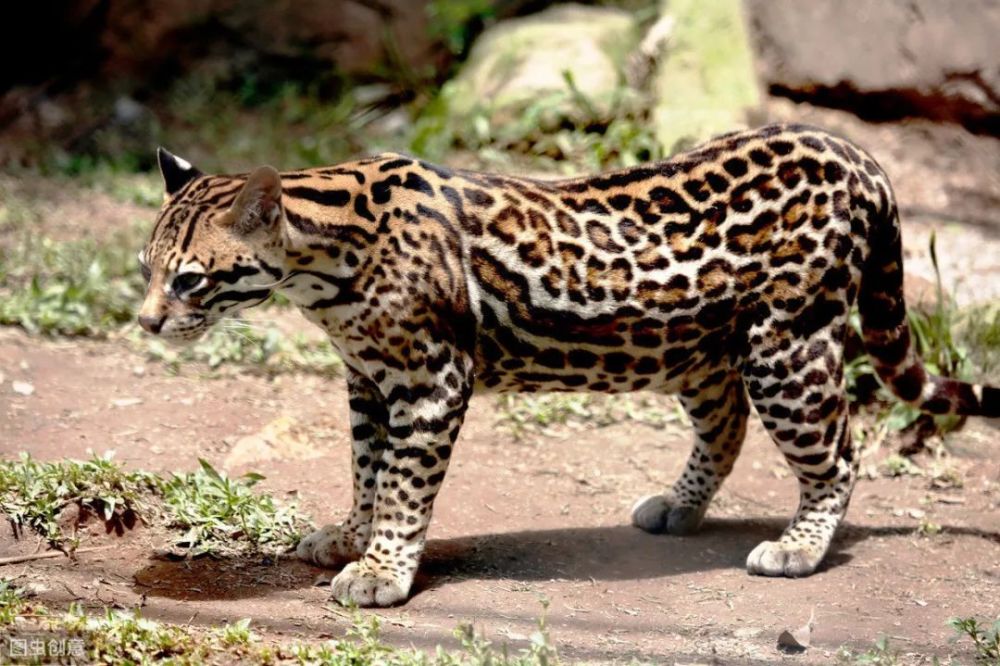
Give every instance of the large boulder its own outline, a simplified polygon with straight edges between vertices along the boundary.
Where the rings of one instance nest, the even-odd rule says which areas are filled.
[[[823,105],[845,108],[872,119],[889,119],[910,115],[960,122],[977,131],[1000,134],[1000,58],[997,53],[997,28],[1000,24],[1000,4],[993,0],[909,0],[903,3],[880,0],[747,0],[762,78],[770,85],[772,92]]]
[[[536,119],[543,130],[567,118],[575,122],[598,121],[610,115],[622,89],[626,57],[637,42],[637,29],[631,14],[618,9],[567,4],[554,6],[536,14],[501,22],[484,32],[474,44],[467,60],[456,77],[447,84],[442,96],[448,107],[447,112],[454,122],[462,123],[477,117],[487,119],[491,125],[500,126],[520,116],[531,106],[541,113]]]
[[[657,138],[667,153],[676,152],[713,135],[736,129],[747,124],[749,113],[760,105],[760,91],[754,68],[753,54],[745,25],[741,0],[661,0],[661,13],[672,21],[672,29],[665,38],[658,66],[653,75],[652,85],[654,96],[652,118]]]

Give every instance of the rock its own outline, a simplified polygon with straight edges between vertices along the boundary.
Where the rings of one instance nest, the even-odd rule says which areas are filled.
[[[272,460],[289,460],[315,458],[322,454],[312,443],[302,427],[293,418],[283,416],[273,420],[257,433],[240,438],[233,446],[222,465],[227,469]]]
[[[383,0],[377,3],[363,3],[350,0],[249,0],[234,3],[229,0],[164,0],[155,3],[123,1],[110,4],[100,40],[108,52],[106,66],[120,72],[140,73],[152,64],[174,66],[178,58],[185,60],[200,59],[208,53],[227,54],[250,51],[255,59],[262,55],[280,58],[325,61],[346,73],[368,74],[395,59],[414,70],[428,66],[433,60],[433,46],[429,31],[425,1]],[[209,50],[204,46],[208,39],[214,40]]]
[[[847,108],[864,117],[886,119],[915,115],[963,123],[974,131],[1000,133],[1000,60],[996,54],[996,27],[1000,22],[1000,5],[993,0],[910,0],[906,2],[885,2],[881,0],[854,0],[846,12],[842,0],[748,0],[748,9],[762,76],[773,92],[821,105]]]
[[[620,9],[566,4],[555,6],[533,15],[504,21],[490,28],[474,43],[468,59],[456,77],[446,85],[442,93],[452,120],[459,123],[482,114],[489,118],[494,127],[520,117],[522,111],[544,99],[544,112],[538,120],[539,129],[553,128],[566,118],[578,123],[600,120],[608,117],[621,90],[623,72],[628,54],[638,42],[637,28],[631,15]],[[584,100],[574,94],[567,80],[567,74]]]
[[[34,385],[29,382],[14,380],[11,385],[12,389],[16,394],[24,396],[31,396],[35,391]]]
[[[760,105],[760,93],[753,66],[753,54],[744,22],[740,0],[714,0],[708,3],[697,0],[662,0],[662,12],[673,17],[675,22],[652,83],[655,98],[652,115],[657,138],[668,154],[695,144],[708,137],[747,125],[749,113]]]

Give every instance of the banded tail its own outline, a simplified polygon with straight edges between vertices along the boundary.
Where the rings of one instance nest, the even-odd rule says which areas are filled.
[[[1000,417],[1000,388],[966,382],[930,374],[914,350],[903,293],[903,264],[899,217],[895,205],[889,204],[885,218],[873,222],[870,227],[870,256],[863,272],[858,301],[861,316],[864,345],[881,380],[897,397],[926,413],[971,416]]]

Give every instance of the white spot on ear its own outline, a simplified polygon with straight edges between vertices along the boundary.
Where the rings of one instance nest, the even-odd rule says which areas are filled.
[[[193,165],[189,162],[183,158],[174,155],[174,160],[177,166],[181,169],[187,171],[193,169]]]

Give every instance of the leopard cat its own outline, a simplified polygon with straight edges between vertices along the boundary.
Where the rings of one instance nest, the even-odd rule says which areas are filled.
[[[855,144],[819,129],[797,125],[776,125],[724,135],[663,162],[587,177],[552,181],[443,168],[402,154],[384,154],[339,165],[280,173],[267,165],[242,175],[207,175],[162,149],[158,157],[166,189],[165,202],[139,260],[149,284],[138,321],[146,331],[174,341],[193,341],[217,321],[282,293],[326,333],[346,366],[353,451],[353,504],[344,521],[324,527],[300,541],[298,556],[323,566],[347,564],[331,583],[334,598],[363,606],[396,604],[407,598],[421,557],[434,503],[473,391],[653,391],[677,394],[694,427],[694,448],[680,478],[665,492],[640,499],[631,510],[632,523],[645,531],[679,535],[694,532],[741,449],[752,404],[798,480],[801,502],[781,537],[754,547],[745,564],[750,574],[797,577],[814,573],[845,513],[859,467],[845,400],[844,347],[852,305],[859,305],[865,346],[883,383],[904,401],[930,413],[1000,416],[1000,390],[928,374],[914,352],[904,304],[900,224],[890,184],[877,163]]]

